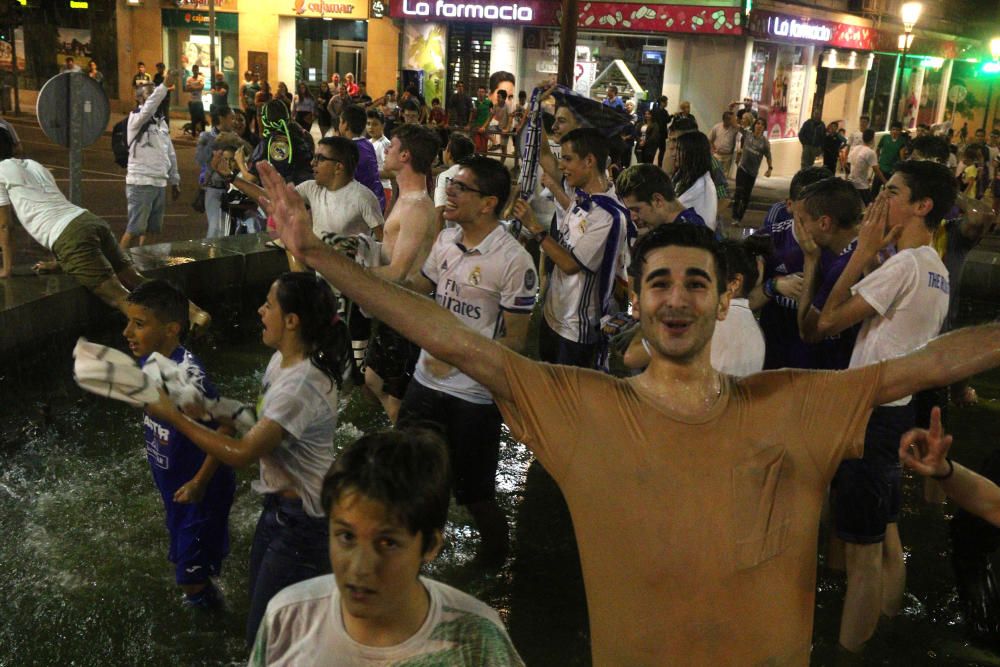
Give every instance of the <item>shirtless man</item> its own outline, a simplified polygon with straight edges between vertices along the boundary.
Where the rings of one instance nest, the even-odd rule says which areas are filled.
[[[438,232],[435,208],[427,190],[427,179],[438,150],[438,138],[433,130],[414,124],[405,124],[395,129],[385,156],[384,170],[395,172],[398,196],[384,225],[381,266],[373,270],[382,278],[397,283],[404,282],[420,270],[429,253]],[[419,349],[385,325],[379,324],[366,359],[366,386],[378,397],[391,421],[395,423],[406,387],[413,372]]]

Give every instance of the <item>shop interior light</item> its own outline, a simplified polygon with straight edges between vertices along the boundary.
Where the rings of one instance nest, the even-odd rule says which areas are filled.
[[[927,68],[934,69],[938,69],[944,65],[944,59],[939,57],[924,57],[922,60],[922,65],[926,70]]]
[[[901,16],[903,23],[905,32],[910,33],[918,21],[923,10],[923,6],[921,2],[905,2],[901,8]]]

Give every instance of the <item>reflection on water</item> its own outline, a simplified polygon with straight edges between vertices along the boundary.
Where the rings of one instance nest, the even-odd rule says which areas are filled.
[[[0,429],[0,629],[0,665],[236,665],[246,663],[242,635],[247,606],[247,559],[259,506],[248,486],[257,468],[241,471],[231,520],[232,551],[220,580],[229,610],[218,618],[183,610],[166,555],[167,539],[160,503],[146,464],[138,413],[123,405],[82,393],[71,384],[67,349],[46,375],[27,375],[36,385],[4,391],[5,418]],[[430,575],[467,591],[499,609],[528,665],[590,665],[585,601],[570,518],[557,487],[524,447],[511,441],[506,428],[497,483],[500,504],[512,519],[513,558],[500,573],[480,571],[472,565],[478,537],[466,510],[452,506],[443,553],[429,568]],[[948,558],[947,526],[948,510],[919,503],[920,484],[907,478],[901,532],[907,548],[908,588],[902,617],[873,639],[867,663],[893,665],[1000,665],[995,654],[967,644]],[[220,344],[212,349],[194,346],[226,395],[253,400],[269,354],[256,341]],[[833,664],[844,578],[819,567],[814,664]],[[955,422],[956,458],[976,465],[1000,440],[994,407],[988,405],[960,412]],[[355,393],[342,400],[338,447],[368,430],[387,425],[381,413]],[[981,396],[1000,396],[995,384],[977,383]]]

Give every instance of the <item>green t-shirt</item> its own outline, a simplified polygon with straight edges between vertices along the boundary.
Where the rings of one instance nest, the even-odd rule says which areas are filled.
[[[476,113],[474,126],[477,128],[482,127],[487,123],[490,117],[493,104],[488,98],[485,98],[476,102]]]
[[[891,134],[886,134],[880,140],[878,146],[878,151],[879,155],[878,162],[880,170],[888,177],[893,171],[896,164],[899,160],[900,151],[905,145],[906,139],[904,135],[900,134],[898,140],[893,140]]]

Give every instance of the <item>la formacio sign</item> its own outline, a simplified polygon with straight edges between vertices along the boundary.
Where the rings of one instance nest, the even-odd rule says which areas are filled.
[[[512,2],[481,0],[390,0],[391,17],[430,20],[469,21],[545,25],[554,23],[554,3],[535,0],[520,0]]]
[[[842,48],[862,50],[874,50],[878,35],[877,31],[869,26],[856,25],[754,9],[750,14],[747,24],[747,31],[755,37],[780,41],[809,42]]]

